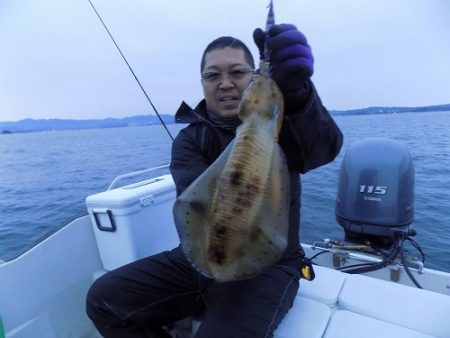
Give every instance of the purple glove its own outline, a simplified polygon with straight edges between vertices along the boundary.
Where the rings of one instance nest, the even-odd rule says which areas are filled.
[[[313,73],[313,65],[314,61],[310,47],[307,42],[306,38],[294,25],[288,24],[273,25],[268,33],[259,28],[255,29],[253,36],[255,42],[260,52],[260,55],[264,55],[264,48],[267,35],[267,47],[269,51],[272,74],[272,78],[276,81],[280,88],[285,93],[297,90],[305,80],[310,78]]]

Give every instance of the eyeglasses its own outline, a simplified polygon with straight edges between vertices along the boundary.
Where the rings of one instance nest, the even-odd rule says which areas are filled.
[[[235,69],[228,71],[222,72],[214,71],[208,72],[201,74],[203,80],[204,80],[209,83],[214,83],[220,81],[223,77],[224,74],[227,74],[231,80],[240,80],[244,78],[248,75],[254,73],[254,70],[251,69],[241,68],[237,69]]]

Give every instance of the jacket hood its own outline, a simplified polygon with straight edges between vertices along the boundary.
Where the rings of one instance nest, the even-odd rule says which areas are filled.
[[[175,123],[197,123],[203,121],[210,123],[206,109],[206,102],[203,98],[203,100],[199,102],[197,106],[193,109],[184,101],[182,102],[175,115]]]
[[[206,108],[206,102],[204,99],[195,107],[197,108],[193,109],[187,104],[183,101],[180,106],[175,115],[175,123],[205,123],[214,127],[226,130],[229,132],[235,133],[237,128],[242,122],[238,115],[230,117],[222,117],[212,112],[208,112]]]

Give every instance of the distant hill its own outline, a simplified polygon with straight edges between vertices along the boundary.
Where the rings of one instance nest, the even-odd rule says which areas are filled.
[[[115,118],[81,120],[67,119],[26,119],[15,122],[0,122],[0,134],[23,132],[54,130],[93,129],[91,128],[107,128],[141,126],[157,124],[161,123],[157,116],[151,115],[139,115],[119,119]],[[444,104],[442,105],[437,105],[418,107],[372,107],[350,110],[330,110],[330,113],[335,116],[357,115],[368,114],[383,114],[413,112],[444,111],[450,111],[450,104]],[[174,115],[162,114],[161,117],[166,124],[174,123]]]
[[[394,113],[417,112],[445,111],[450,111],[450,104],[444,104],[442,105],[436,105],[416,107],[371,107],[359,109],[349,110],[331,110],[330,113],[336,116],[354,115],[371,114],[387,114]]]
[[[61,119],[26,119],[15,122],[0,122],[0,133],[10,133],[38,131],[55,130],[89,129],[98,128],[111,128],[120,127],[141,126],[157,124],[161,123],[158,117],[153,115],[140,115],[131,117],[121,118],[91,119],[87,120]],[[166,124],[174,123],[174,115],[162,114],[161,117]]]

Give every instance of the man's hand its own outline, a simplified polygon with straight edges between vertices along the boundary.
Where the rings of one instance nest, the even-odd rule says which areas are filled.
[[[274,25],[267,33],[259,28],[254,30],[253,37],[261,55],[264,55],[264,50],[266,42],[269,55],[269,60],[271,65],[272,77],[277,83],[284,94],[296,91],[301,87],[305,80],[309,79],[313,73],[313,65],[314,61],[310,47],[307,42],[306,38],[294,25],[288,24]]]

